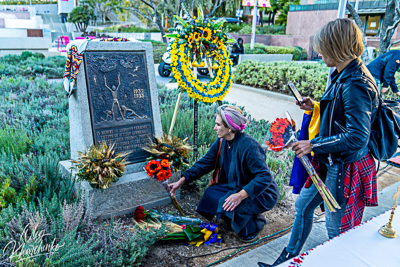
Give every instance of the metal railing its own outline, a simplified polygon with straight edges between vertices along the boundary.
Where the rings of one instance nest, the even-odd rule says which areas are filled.
[[[314,5],[290,5],[289,10],[290,11],[299,11],[320,10],[331,10],[338,9],[338,1],[334,0],[318,0],[320,1],[316,1]],[[359,4],[359,10],[362,9],[386,8],[386,1],[360,1]],[[354,7],[355,3],[356,2],[351,2]]]

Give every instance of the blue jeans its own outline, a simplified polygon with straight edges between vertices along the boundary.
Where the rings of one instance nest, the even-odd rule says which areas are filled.
[[[302,188],[300,194],[295,203],[296,215],[290,240],[286,250],[294,255],[298,255],[300,252],[312,229],[314,210],[323,202],[322,198],[314,184],[309,188]],[[326,228],[330,239],[338,235],[339,235],[339,228],[341,225],[341,220],[346,207],[347,201],[344,201],[340,209],[335,212],[330,212],[325,204]],[[337,179],[339,168],[339,164],[333,164],[332,166],[328,166],[327,177],[325,183],[333,196],[336,196]]]

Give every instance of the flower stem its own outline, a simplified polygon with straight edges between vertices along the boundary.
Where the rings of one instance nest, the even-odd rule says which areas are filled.
[[[171,193],[170,192],[170,197],[172,201],[172,202],[174,205],[178,210],[181,216],[184,216],[182,209],[178,201],[175,196]]]

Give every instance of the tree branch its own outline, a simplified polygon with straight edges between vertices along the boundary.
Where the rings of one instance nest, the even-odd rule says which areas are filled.
[[[222,3],[226,2],[228,0],[220,0],[220,2],[218,5],[218,1],[216,1],[214,6],[211,12],[207,15],[204,17],[208,17],[207,18],[211,16],[216,10],[216,9],[222,5]]]
[[[133,11],[139,14],[150,21],[153,24],[157,25],[157,24],[153,22],[152,18],[147,15],[144,14],[144,13],[137,9],[132,7],[128,7],[130,8],[124,8],[124,9]]]
[[[151,3],[145,0],[140,0],[140,1],[154,10],[156,9],[151,5]]]
[[[398,6],[398,0],[394,0],[395,4],[395,10],[396,14],[393,20],[394,20],[393,24],[392,25],[387,27],[384,37],[382,39],[387,41],[388,35],[392,35],[389,33],[394,30],[398,25],[400,22],[400,10]]]
[[[351,15],[355,21],[360,30],[364,33],[364,28],[362,24],[362,22],[357,12],[350,2],[348,0],[346,6],[346,7],[349,11]]]
[[[362,22],[357,12],[350,2],[348,0],[346,6],[346,7],[349,11],[351,15],[355,21],[358,27],[361,31],[362,32],[363,50],[364,50],[362,55],[361,56],[362,60],[365,62],[367,62],[369,58],[367,49],[367,45],[365,40],[365,36],[364,29]]]

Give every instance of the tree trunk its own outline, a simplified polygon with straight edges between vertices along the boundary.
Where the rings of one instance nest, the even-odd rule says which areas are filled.
[[[263,27],[263,11],[260,11],[260,26]]]
[[[364,26],[363,28],[362,22],[357,12],[349,1],[348,0],[346,6],[354,20],[356,24],[361,31],[362,32],[363,50],[364,50],[362,55],[361,56],[361,60],[362,58],[363,62],[367,62],[369,60],[366,42],[365,39]]]
[[[268,12],[268,25],[271,25],[271,16],[272,12]]]
[[[158,12],[156,11],[155,10],[156,19],[156,23],[158,27],[160,30],[163,42],[167,44],[167,38],[163,35],[165,35],[165,32],[161,22],[160,16]]]
[[[274,25],[275,24],[274,19],[275,21],[275,16],[277,12],[276,10],[273,11],[272,20],[272,25]]]
[[[378,56],[387,52],[388,48],[390,44],[390,40],[392,36],[394,31],[393,30],[388,32],[388,27],[392,26],[394,24],[395,10],[395,0],[389,0],[387,4],[385,13],[385,17],[382,28],[381,29],[380,40],[379,51]]]

